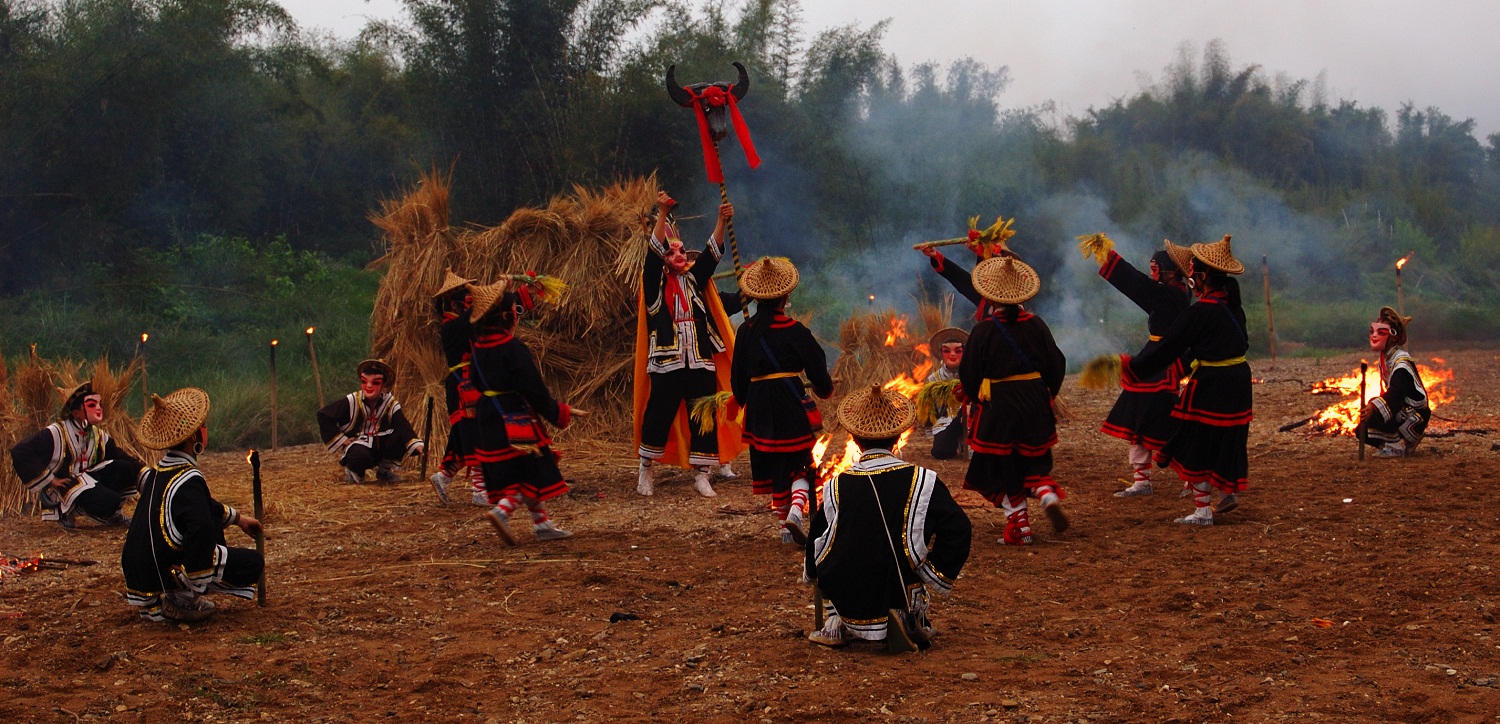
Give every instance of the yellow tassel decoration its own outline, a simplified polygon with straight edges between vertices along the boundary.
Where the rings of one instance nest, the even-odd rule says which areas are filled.
[[[1108,236],[1102,233],[1075,237],[1080,241],[1079,248],[1085,259],[1091,257],[1101,266],[1106,262],[1109,252],[1114,249],[1115,244]]]
[[[960,383],[958,379],[925,382],[914,398],[918,422],[930,425],[937,421],[939,411],[945,411],[949,414],[954,414],[959,408],[956,392]]]
[[[1121,358],[1118,354],[1110,354],[1097,357],[1086,363],[1079,376],[1079,386],[1088,389],[1109,389],[1120,385],[1123,373]]]
[[[718,418],[734,395],[731,391],[723,391],[693,400],[689,412],[690,420],[701,434],[710,434],[715,430]]]

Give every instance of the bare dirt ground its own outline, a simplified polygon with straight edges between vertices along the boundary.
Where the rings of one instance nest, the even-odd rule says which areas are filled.
[[[122,529],[65,530],[30,518],[0,520],[0,551],[100,560],[96,566],[40,571],[0,582],[0,721],[133,721],[354,720],[537,721],[630,719],[1122,722],[1295,719],[1341,721],[1496,721],[1500,712],[1496,484],[1500,354],[1490,350],[1440,354],[1456,372],[1457,401],[1439,410],[1435,427],[1489,428],[1494,433],[1429,439],[1411,459],[1357,461],[1353,438],[1313,438],[1276,429],[1335,400],[1305,393],[1306,384],[1357,366],[1357,352],[1320,360],[1256,361],[1256,414],[1251,441],[1251,486],[1239,509],[1208,530],[1172,524],[1190,509],[1167,472],[1150,498],[1114,499],[1126,469],[1124,443],[1096,432],[1114,393],[1064,388],[1075,417],[1061,429],[1056,469],[1074,527],[1023,550],[996,545],[1003,517],[970,494],[959,494],[975,525],[974,551],[954,594],[933,606],[941,634],[931,652],[894,656],[872,649],[827,650],[802,639],[812,620],[809,589],[797,583],[798,551],[779,543],[770,514],[730,514],[761,507],[743,480],[722,482],[716,500],[697,497],[685,475],[668,475],[651,500],[634,495],[634,457],[619,441],[566,440],[563,465],[574,492],[552,505],[555,520],[578,534],[565,541],[503,547],[474,506],[442,506],[413,470],[406,484],[353,486],[337,483],[337,466],[316,448],[286,449],[266,455],[269,605],[230,599],[209,622],[188,626],[143,623],[123,601],[118,559]],[[248,510],[251,478],[242,454],[216,453],[202,460],[206,476],[219,498]],[[962,463],[934,465],[957,490]],[[231,545],[254,545],[231,528]],[[911,458],[930,464],[918,440]]]

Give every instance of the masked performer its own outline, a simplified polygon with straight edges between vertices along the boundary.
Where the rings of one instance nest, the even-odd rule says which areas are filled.
[[[330,452],[340,455],[346,482],[357,484],[364,482],[365,472],[376,467],[376,479],[382,482],[399,482],[400,462],[407,457],[422,454],[424,443],[417,436],[391,391],[395,382],[395,370],[382,360],[371,359],[360,362],[357,368],[361,388],[317,412],[322,437]]]
[[[510,275],[491,285],[470,287],[473,303],[471,318],[476,326],[470,377],[482,398],[477,405],[475,457],[480,464],[492,507],[486,516],[504,543],[514,546],[517,541],[510,528],[510,516],[524,504],[530,511],[533,532],[537,540],[555,540],[573,535],[552,523],[544,503],[569,491],[557,464],[558,456],[550,447],[551,440],[542,424],[542,419],[558,428],[566,428],[572,420],[572,409],[553,399],[527,346],[513,335],[516,322],[540,301],[549,301],[566,287],[548,277],[533,277],[531,282],[517,280],[523,275]]]
[[[948,399],[935,404],[931,414],[934,421],[930,431],[933,438],[931,453],[934,459],[951,459],[958,457],[964,446],[964,439],[967,429],[963,407],[954,399]],[[937,356],[938,364],[926,380],[926,384],[945,383],[954,384],[959,378],[959,368],[969,334],[960,328],[950,327],[938,331],[929,339],[929,350]]]
[[[476,504],[488,507],[487,496],[483,486],[482,472],[473,459],[474,423],[479,396],[469,377],[472,343],[471,302],[467,287],[470,282],[446,269],[444,281],[434,294],[435,310],[440,320],[440,342],[448,369],[444,382],[446,406],[450,428],[447,444],[438,471],[429,479],[442,503],[449,503],[448,488],[461,469],[467,469],[472,489],[472,498]]]
[[[715,467],[736,457],[742,448],[737,439],[739,430],[731,421],[708,433],[691,424],[688,411],[695,400],[711,396],[728,387],[728,370],[733,351],[731,328],[711,276],[722,255],[722,238],[734,208],[728,204],[720,205],[716,229],[694,262],[668,217],[675,202],[664,192],[658,191],[656,220],[643,267],[637,339],[636,379],[634,388],[636,440],[640,462],[637,491],[644,496],[654,495],[653,463],[660,461],[696,469],[694,489],[706,498],[716,496],[710,477]]]
[[[121,450],[102,426],[105,412],[102,397],[94,392],[90,381],[69,390],[61,390],[64,403],[57,421],[19,442],[11,451],[15,473],[41,501],[44,520],[58,521],[65,528],[73,528],[76,514],[81,512],[95,521],[109,525],[129,525],[130,519],[122,510],[123,504],[137,495],[137,478],[143,466]]]
[[[1177,387],[1185,368],[1182,364],[1173,364],[1146,379],[1121,380],[1122,390],[1100,431],[1129,442],[1128,458],[1133,478],[1130,486],[1114,494],[1118,497],[1132,497],[1152,494],[1152,454],[1160,450],[1170,436],[1173,425],[1171,412],[1177,401]],[[1148,340],[1137,355],[1144,354],[1160,344],[1162,336],[1189,305],[1190,300],[1178,261],[1186,265],[1192,257],[1188,249],[1165,241],[1166,247],[1149,258],[1149,275],[1136,269],[1116,253],[1110,240],[1101,233],[1084,239],[1083,247],[1086,255],[1091,254],[1101,261],[1099,275],[1147,313]]]
[[[1122,357],[1125,382],[1139,382],[1177,363],[1185,354],[1194,362],[1172,414],[1177,424],[1168,441],[1154,457],[1158,466],[1170,465],[1193,490],[1195,512],[1175,521],[1183,524],[1211,526],[1215,512],[1226,513],[1237,507],[1237,493],[1246,486],[1248,429],[1252,418],[1251,372],[1244,355],[1249,346],[1238,282],[1229,275],[1243,273],[1243,264],[1233,257],[1228,235],[1213,244],[1192,244],[1190,278],[1200,298],[1179,317],[1157,345],[1132,358]],[[1225,494],[1216,509],[1209,506],[1213,487]]]
[[[929,647],[928,588],[947,596],[970,555],[971,523],[934,471],[912,465],[894,456],[891,451],[901,434],[915,422],[914,404],[901,394],[874,387],[847,395],[839,406],[840,420],[862,452],[855,463],[826,486],[821,506],[813,516],[805,561],[807,577],[815,580],[826,597],[824,628],[809,635],[809,640],[828,646],[842,646],[852,638],[887,642],[894,652]]]
[[[995,256],[978,264],[971,275],[973,285],[987,300],[986,317],[973,328],[960,367],[960,379],[966,399],[974,401],[968,441],[973,453],[963,487],[977,491],[1006,513],[1007,519],[1002,545],[1029,545],[1033,540],[1028,514],[1027,490],[1036,495],[1055,531],[1064,532],[1069,525],[1060,503],[1061,494],[1051,474],[1053,461],[1051,449],[1057,441],[1053,400],[1061,389],[1066,361],[1043,320],[1020,306],[1039,292],[1041,280],[1033,269],[1012,256]]]
[[[801,379],[804,373],[819,398],[828,398],[834,390],[823,349],[804,325],[784,314],[788,299],[800,279],[796,268],[788,259],[766,257],[747,267],[740,281],[741,290],[756,302],[755,313],[737,330],[738,343],[732,366],[731,382],[734,402],[744,410],[744,442],[749,444],[753,494],[772,496],[772,504],[782,522],[782,541],[805,544],[806,506],[812,491],[814,431],[821,428],[821,418]]]
[[[1371,400],[1362,410],[1359,427],[1367,444],[1377,447],[1376,457],[1405,457],[1421,440],[1431,416],[1425,388],[1414,361],[1406,349],[1408,318],[1388,307],[1383,307],[1375,321],[1371,323],[1369,342],[1372,351],[1380,355],[1381,395]]]
[[[206,422],[210,405],[209,395],[198,388],[183,388],[164,397],[152,396],[152,406],[141,419],[139,435],[144,445],[165,451],[161,459],[141,476],[142,499],[139,512],[133,519],[120,557],[127,590],[127,600],[145,620],[200,621],[210,616],[216,608],[203,594],[221,592],[247,599],[253,598],[265,561],[256,550],[228,547],[222,530],[233,524],[252,537],[260,532],[260,521],[214,499],[195,461],[205,448],[208,437]]]

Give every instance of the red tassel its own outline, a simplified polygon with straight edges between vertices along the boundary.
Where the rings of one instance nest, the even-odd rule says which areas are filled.
[[[693,99],[692,103],[698,124],[708,180],[712,183],[722,184],[724,180],[720,158],[710,133],[708,124],[701,100],[706,100],[710,106],[717,107],[728,105],[731,119],[737,137],[745,153],[750,169],[758,168],[761,162],[752,140],[748,127],[739,110],[734,96],[720,87],[710,85],[699,94],[684,86]]]

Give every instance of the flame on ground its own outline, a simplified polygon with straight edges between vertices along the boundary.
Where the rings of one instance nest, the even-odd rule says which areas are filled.
[[[1365,373],[1365,393],[1362,400],[1359,395],[1360,377],[1358,368],[1343,376],[1329,378],[1315,383],[1311,387],[1312,394],[1340,394],[1351,398],[1330,406],[1319,412],[1309,424],[1309,429],[1323,434],[1353,436],[1358,422],[1359,413],[1366,403],[1382,394],[1379,366],[1371,365]],[[1446,386],[1453,376],[1452,370],[1445,367],[1434,367],[1418,364],[1417,368],[1427,394],[1429,409],[1435,412],[1440,405],[1450,403],[1454,398],[1454,392]],[[1446,364],[1441,358],[1430,358],[1435,363],[1441,365]]]
[[[39,569],[44,558],[39,555],[32,558],[22,558],[5,555],[0,555],[0,579],[10,576],[16,576],[28,572],[33,572]]]

